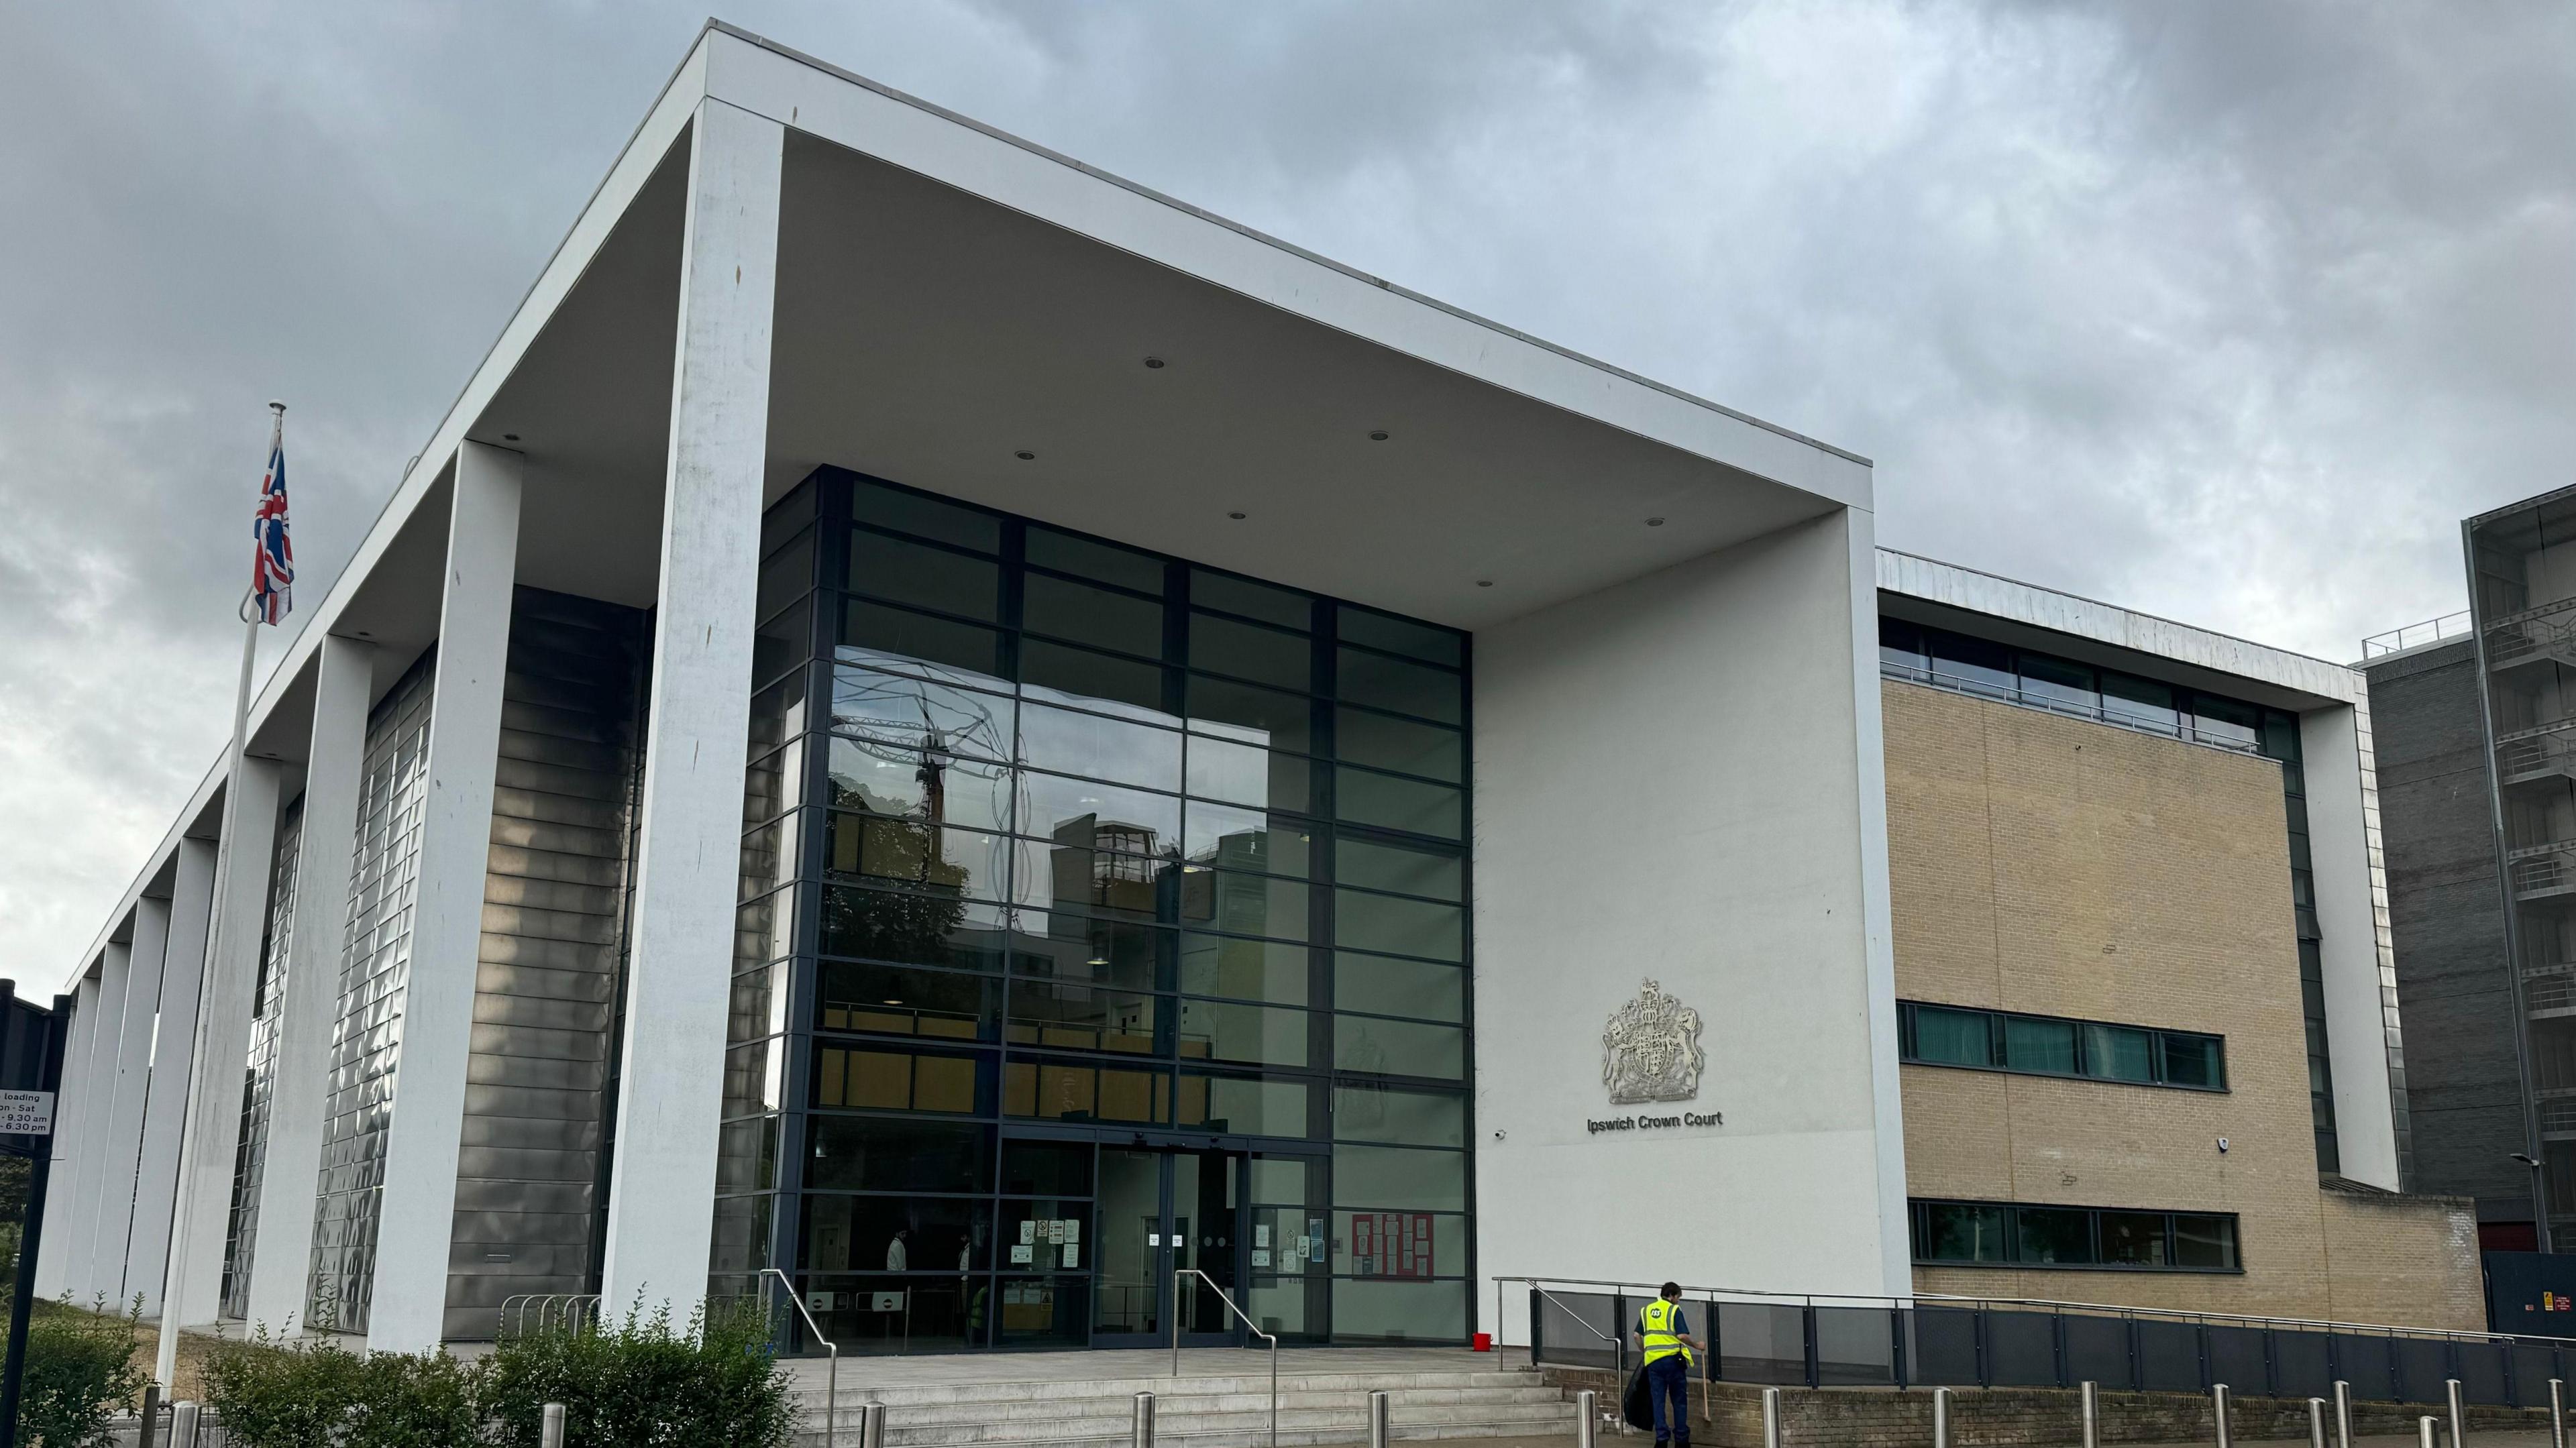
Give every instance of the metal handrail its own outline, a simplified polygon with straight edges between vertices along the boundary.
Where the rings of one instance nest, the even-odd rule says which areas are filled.
[[[765,1284],[767,1278],[774,1277],[788,1288],[789,1300],[814,1340],[826,1347],[828,1355],[826,1409],[824,1432],[825,1448],[831,1448],[835,1441],[837,1410],[837,1345],[822,1335],[818,1325],[806,1308],[791,1279],[780,1268],[762,1268],[758,1278]]]
[[[1181,1326],[1180,1291],[1182,1278],[1196,1276],[1209,1287],[1232,1314],[1243,1322],[1247,1329],[1267,1343],[1270,1355],[1270,1441],[1273,1448],[1277,1445],[1277,1406],[1278,1338],[1265,1331],[1244,1312],[1223,1289],[1198,1268],[1177,1268],[1174,1274],[1171,1325],[1173,1348],[1172,1376],[1177,1380],[1181,1375]]]
[[[1624,1365],[1625,1334],[1613,1335],[1603,1333],[1575,1313],[1571,1306],[1540,1286],[1537,1279],[1509,1279],[1497,1278],[1498,1285],[1505,1280],[1523,1281],[1531,1291],[1560,1308],[1567,1317],[1614,1347],[1614,1383],[1624,1386],[1627,1378]],[[1534,1358],[1539,1333],[1533,1322],[1532,1333]],[[1624,1435],[1629,1429],[1623,1413],[1618,1431]],[[1636,1286],[1644,1284],[1579,1284],[1592,1285]],[[1496,1326],[1500,1328],[1499,1315]],[[1568,1285],[1579,1285],[1569,1281]]]
[[[1787,1292],[1692,1285],[1683,1285],[1686,1293],[1815,1305],[1845,1304],[1908,1307],[1918,1302],[1975,1304],[1984,1306],[2029,1307],[2137,1317],[2157,1317],[2205,1323],[2226,1323],[2285,1328],[2315,1329],[2352,1334],[2380,1334],[2488,1342],[2560,1343],[2576,1349],[2576,1338],[2282,1317],[2271,1317],[2074,1301],[1916,1292],[1903,1296]],[[1555,1301],[1539,1284],[1544,1282],[1566,1287],[1657,1290],[1653,1284],[1591,1279],[1496,1277],[1497,1283],[1520,1283]]]

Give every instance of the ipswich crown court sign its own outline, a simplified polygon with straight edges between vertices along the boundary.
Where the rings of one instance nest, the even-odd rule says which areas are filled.
[[[1703,1024],[1700,1014],[1649,978],[1635,998],[1622,1004],[1608,1019],[1603,1034],[1602,1082],[1613,1106],[1696,1101],[1707,1058],[1698,1041]],[[1722,1113],[1693,1111],[1674,1114],[1639,1113],[1606,1119],[1586,1119],[1588,1133],[1723,1126]]]

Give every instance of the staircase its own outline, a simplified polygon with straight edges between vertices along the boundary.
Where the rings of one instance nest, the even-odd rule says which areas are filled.
[[[1148,1390],[1156,1395],[1156,1442],[1166,1448],[1265,1448],[1270,1442],[1270,1377],[1258,1360],[1256,1371],[1186,1376],[852,1384],[858,1373],[845,1363],[836,1441],[858,1448],[862,1403],[876,1401],[885,1405],[885,1448],[1093,1448],[1130,1441],[1134,1394]],[[1300,1368],[1293,1353],[1282,1362],[1278,1378],[1278,1443],[1288,1445],[1365,1443],[1369,1393],[1389,1393],[1391,1438],[1418,1440],[1574,1435],[1576,1409],[1562,1392],[1528,1369],[1497,1371],[1490,1367]],[[806,1378],[797,1387],[806,1415],[796,1448],[820,1448],[825,1399],[819,1381]]]

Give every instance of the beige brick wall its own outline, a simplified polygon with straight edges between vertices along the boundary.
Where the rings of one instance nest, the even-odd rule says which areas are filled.
[[[1902,1068],[1909,1192],[1913,1195],[2237,1213],[2242,1275],[1944,1268],[1916,1270],[1917,1289],[2445,1326],[2482,1325],[2473,1227],[2447,1199],[2372,1199],[2320,1189],[2315,1164],[2280,767],[2264,760],[1891,680],[1883,684],[1897,993],[1909,999],[2217,1033],[2226,1038],[2230,1091],[2212,1093],[1918,1066]]]

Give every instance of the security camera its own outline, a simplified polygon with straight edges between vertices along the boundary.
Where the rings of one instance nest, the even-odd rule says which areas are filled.
[[[2230,1143],[2227,1137],[2222,1136],[2215,1139],[2218,1152],[2225,1154],[2230,1150]]]

